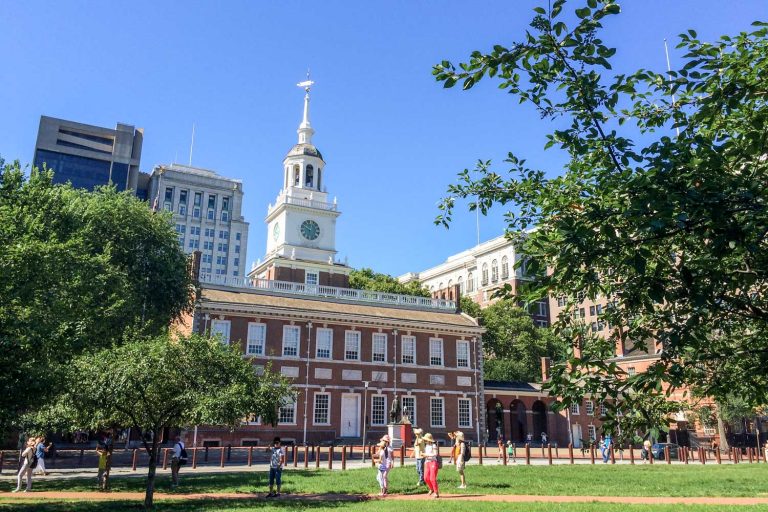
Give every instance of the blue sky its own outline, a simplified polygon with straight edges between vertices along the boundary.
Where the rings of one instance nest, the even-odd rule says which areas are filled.
[[[315,142],[327,161],[325,180],[330,196],[337,196],[342,213],[337,228],[337,250],[353,267],[368,267],[395,275],[427,268],[476,243],[475,214],[460,210],[450,231],[433,225],[437,203],[457,173],[480,159],[493,159],[499,171],[508,150],[526,157],[530,164],[556,174],[562,166],[562,154],[542,150],[550,125],[487,81],[470,91],[444,90],[431,76],[432,65],[444,59],[460,62],[474,49],[484,50],[519,39],[539,2],[397,1],[380,2],[326,1],[232,1],[224,2],[136,0],[131,2],[2,0],[0,4],[0,77],[0,156],[31,162],[40,114],[110,127],[119,121],[145,128],[141,170],[148,171],[158,163],[187,163],[193,122],[196,126],[193,164],[244,180],[245,216],[250,223],[249,264],[264,254],[267,233],[262,219],[281,186],[283,156],[296,141],[296,129],[301,119],[302,91],[296,87],[310,66],[315,82],[311,115]],[[664,70],[663,38],[673,43],[678,33],[693,27],[704,40],[748,29],[752,20],[768,20],[768,0],[717,1],[713,0],[631,0],[622,2],[623,15],[609,18],[603,40],[617,48],[615,71],[628,71],[641,67]],[[482,241],[503,233],[503,209],[496,209],[479,222]],[[678,55],[672,50],[673,68]]]

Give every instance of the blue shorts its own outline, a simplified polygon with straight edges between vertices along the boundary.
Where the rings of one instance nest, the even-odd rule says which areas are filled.
[[[271,466],[269,474],[269,486],[272,487],[275,483],[279,488],[281,485],[281,480],[282,468],[272,468]]]

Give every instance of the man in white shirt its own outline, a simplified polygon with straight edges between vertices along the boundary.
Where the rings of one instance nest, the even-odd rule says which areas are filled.
[[[180,467],[182,464],[186,463],[186,456],[185,445],[179,436],[176,436],[174,442],[172,459],[171,460],[171,465],[172,487],[176,487],[178,484],[178,478]]]

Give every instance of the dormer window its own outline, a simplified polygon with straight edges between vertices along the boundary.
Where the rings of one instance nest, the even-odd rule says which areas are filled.
[[[306,166],[305,183],[305,187],[309,188],[313,188],[314,180],[314,169],[312,165],[311,164]]]

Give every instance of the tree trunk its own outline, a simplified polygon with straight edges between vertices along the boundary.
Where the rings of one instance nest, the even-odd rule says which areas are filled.
[[[144,505],[146,510],[151,510],[153,507],[153,497],[155,485],[155,481],[157,461],[157,454],[159,439],[159,433],[154,431],[151,446],[148,451],[149,461],[146,491]]]
[[[725,425],[721,417],[720,411],[718,409],[717,416],[717,424],[718,432],[720,443],[720,450],[725,451],[729,450],[729,447],[725,430]]]

